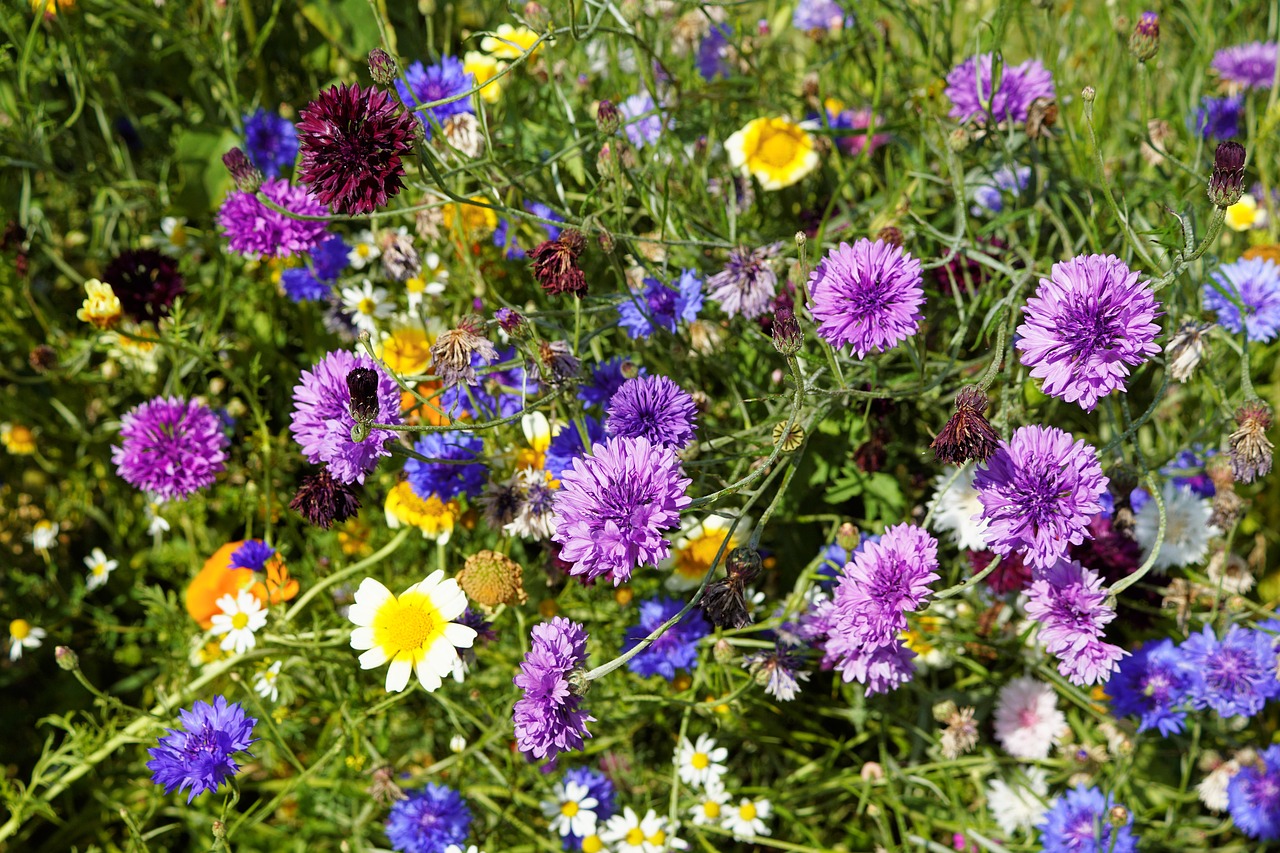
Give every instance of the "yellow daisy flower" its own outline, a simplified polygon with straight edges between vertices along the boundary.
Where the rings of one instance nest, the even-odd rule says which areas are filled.
[[[36,449],[34,430],[24,425],[8,423],[2,423],[0,427],[0,442],[11,455],[33,455]]]
[[[1256,199],[1251,194],[1244,194],[1237,203],[1230,206],[1226,209],[1225,218],[1226,225],[1236,231],[1240,232],[1262,227],[1266,225],[1267,213],[1265,208],[1260,208]]]
[[[77,319],[91,324],[100,329],[107,329],[116,324],[122,316],[122,305],[109,284],[104,283],[97,279],[90,279],[85,282],[86,297],[82,306],[77,312]]]
[[[686,590],[696,588],[710,567],[727,536],[730,540],[725,550],[726,555],[734,548],[742,546],[748,539],[750,527],[749,520],[744,519],[730,537],[728,533],[733,521],[717,516],[710,516],[701,521],[687,520],[681,531],[672,541],[671,555],[663,565],[672,572],[666,583],[667,587],[673,590]]]
[[[440,544],[446,544],[461,513],[461,509],[456,501],[444,502],[435,494],[424,500],[415,493],[408,481],[401,481],[389,492],[385,505],[387,525],[395,530],[403,524],[421,528],[424,538],[434,539]]]
[[[757,118],[729,137],[724,144],[732,166],[744,174],[754,175],[765,190],[777,190],[794,184],[814,170],[820,164],[813,137],[800,125],[783,118]]]
[[[414,324],[405,324],[394,329],[383,338],[378,355],[392,372],[402,376],[424,375],[431,361],[430,349],[435,339],[424,327]]]
[[[502,89],[502,81],[486,82],[492,79],[505,66],[493,57],[477,51],[469,51],[464,55],[463,72],[472,74],[476,84],[482,87],[479,92],[480,96],[488,103],[492,104],[500,101]]]
[[[549,421],[543,413],[535,412],[523,416],[521,420],[522,429],[529,446],[518,450],[516,464],[517,468],[541,469],[546,465],[546,454],[552,438]]]
[[[498,59],[517,59],[526,53],[537,41],[540,35],[525,27],[516,28],[509,24],[502,24],[497,29],[494,35],[486,36],[482,41],[481,45],[482,49]],[[531,56],[536,56],[541,49],[540,45]]]
[[[491,208],[468,204],[453,203],[442,207],[443,224],[445,229],[452,233],[455,229],[455,217],[459,220],[463,235],[474,239],[488,235],[496,229],[498,221],[496,214]],[[490,203],[482,196],[473,196],[470,200],[483,204]]]
[[[467,598],[454,579],[445,580],[443,571],[437,570],[422,581],[409,587],[399,596],[393,595],[382,583],[367,577],[357,590],[347,617],[356,625],[350,640],[351,648],[364,652],[359,659],[361,669],[373,669],[390,662],[385,684],[387,692],[401,692],[408,684],[411,674],[416,674],[424,689],[431,693],[442,685],[442,678],[453,671],[458,648],[470,648],[478,634],[473,628],[454,622],[466,610]]]

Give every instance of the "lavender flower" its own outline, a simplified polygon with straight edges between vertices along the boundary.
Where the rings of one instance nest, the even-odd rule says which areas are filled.
[[[918,309],[925,302],[919,261],[899,247],[880,241],[859,240],[851,247],[845,243],[830,251],[811,273],[809,280],[813,314],[818,323],[817,334],[837,349],[850,344],[860,360],[872,351],[883,352],[915,334],[923,316]]]
[[[1246,332],[1248,340],[1265,343],[1272,341],[1280,331],[1280,265],[1261,258],[1239,260],[1222,266],[1212,275],[1213,283],[1206,283],[1204,290],[1204,303],[1206,308],[1216,313],[1219,324],[1233,333]],[[1244,316],[1233,300],[1241,302],[1245,309]]]
[[[1044,853],[1136,853],[1136,841],[1130,832],[1133,820],[1130,815],[1124,825],[1116,827],[1109,817],[1114,802],[1095,787],[1087,788],[1079,784],[1055,802],[1040,825]]]
[[[708,295],[721,304],[722,309],[729,318],[741,315],[748,320],[752,320],[766,313],[771,309],[777,286],[778,278],[773,265],[781,249],[782,243],[774,243],[754,249],[738,247],[731,249],[724,269],[707,279]]]
[[[800,681],[809,681],[810,673],[799,668],[802,662],[801,657],[780,644],[772,650],[744,656],[742,663],[756,680],[758,684],[762,684],[766,693],[780,701],[793,701],[800,688]]]
[[[623,119],[623,129],[626,136],[636,148],[641,149],[648,145],[654,145],[660,140],[665,125],[664,118],[653,98],[646,90],[625,99],[618,107]]]
[[[574,459],[586,456],[590,447],[605,440],[606,436],[605,428],[599,420],[588,415],[583,417],[581,430],[575,422],[560,430],[552,439],[546,453],[545,470],[558,480],[569,467]],[[583,428],[586,433],[586,442],[583,438]]]
[[[230,443],[221,428],[222,422],[214,412],[202,404],[179,397],[157,397],[130,410],[122,419],[121,444],[112,448],[112,461],[121,477],[136,488],[155,495],[163,501],[186,497],[213,484],[227,457],[223,449]]]
[[[1100,501],[1108,482],[1097,460],[1095,449],[1058,428],[1034,425],[1018,428],[1008,442],[1001,441],[998,450],[976,474],[974,484],[984,509],[979,517],[989,524],[984,535],[992,551],[1003,556],[1015,550],[1025,550],[1025,561],[1034,567],[1047,568],[1065,555],[1069,545],[1081,543],[1086,538],[1088,521],[1103,509]]]
[[[837,646],[882,646],[890,644],[907,626],[905,614],[917,610],[928,598],[931,582],[938,580],[937,542],[929,533],[920,528],[905,523],[887,529],[878,542],[868,542],[855,553],[852,563],[846,565],[835,591],[836,622],[835,633],[840,635]]]
[[[407,798],[398,800],[392,805],[385,829],[393,848],[404,853],[444,853],[452,846],[461,845],[469,833],[472,816],[467,805],[459,793],[448,786],[428,782],[423,789],[407,792]]]
[[[422,110],[412,112],[423,126],[426,139],[431,140],[433,131],[432,123],[443,127],[446,120],[453,116],[474,112],[470,97],[458,97],[475,86],[474,74],[464,71],[463,62],[455,57],[445,55],[439,63],[424,67],[421,62],[415,62],[405,70],[405,80],[396,80],[395,85],[402,102],[411,109],[419,105],[453,98],[457,99]]]
[[[228,194],[219,212],[219,222],[232,250],[245,255],[261,255],[269,257],[289,257],[309,250],[319,242],[325,233],[326,224],[321,221],[296,219],[277,212],[267,207],[250,193],[237,191]],[[261,192],[275,204],[296,214],[321,217],[329,212],[324,204],[310,196],[304,188],[290,185],[286,180],[274,179],[262,183]]]
[[[984,213],[999,214],[1004,211],[1004,193],[1019,195],[1028,186],[1031,176],[1031,168],[1026,166],[1011,167],[1005,166],[995,171],[991,176],[991,183],[978,183],[973,191],[974,204],[969,211],[975,216],[980,216]]]
[[[1205,140],[1227,140],[1240,135],[1239,123],[1244,111],[1244,95],[1237,94],[1220,98],[1209,96],[1202,96],[1201,104],[1187,119],[1188,128]]]
[[[570,679],[575,671],[580,671],[586,659],[587,632],[583,626],[566,618],[556,617],[533,627],[531,633],[531,649],[525,656],[513,681],[523,694],[515,704],[513,717],[518,749],[536,759],[553,758],[561,751],[582,749],[584,736],[591,737],[585,725],[595,720],[582,707],[581,693],[575,690]]]
[[[282,169],[293,166],[298,150],[297,134],[292,122],[276,113],[271,113],[259,107],[253,114],[244,116],[245,148],[250,161],[268,178],[276,178]]]
[[[1107,591],[1101,588],[1101,576],[1073,561],[1061,560],[1042,572],[1027,591],[1026,614],[1040,624],[1039,638],[1049,652],[1059,658],[1059,671],[1078,686],[1108,681],[1117,664],[1127,653],[1115,646],[1102,641],[1105,626],[1115,618],[1115,609],[1106,603]]]
[[[276,554],[276,550],[261,540],[253,539],[246,541],[232,553],[229,568],[234,569],[249,569],[256,572],[261,572],[265,570],[267,562]]]
[[[856,681],[865,685],[865,691],[867,695],[891,692],[910,680],[916,670],[912,660],[917,656],[900,640],[894,640],[889,645],[846,649],[839,654],[835,669],[840,672],[845,682]],[[828,655],[832,654],[828,642]]]
[[[339,350],[328,353],[309,371],[303,371],[293,394],[294,406],[290,430],[310,463],[327,463],[330,474],[341,483],[363,483],[366,475],[373,471],[379,458],[391,454],[383,445],[394,436],[392,431],[374,428],[360,443],[352,439],[352,428],[357,424],[350,411],[351,398],[346,377],[357,367],[372,369],[378,374],[377,396],[379,407],[376,423],[400,424],[400,391],[394,380],[369,357]]]
[[[645,376],[626,380],[609,401],[605,430],[610,436],[644,437],[654,444],[682,449],[694,441],[697,410],[691,395],[666,376]]]
[[[697,646],[699,641],[710,633],[710,629],[701,612],[695,608],[627,663],[629,670],[643,677],[659,675],[669,681],[674,680],[677,669],[693,670],[697,663]],[[623,652],[629,651],[680,611],[684,605],[681,601],[660,596],[640,603],[638,624],[627,632]]]
[[[595,446],[592,455],[574,460],[571,468],[563,472],[561,489],[555,495],[554,541],[562,545],[561,559],[573,564],[567,572],[588,582],[605,575],[617,586],[628,579],[636,565],[655,565],[668,556],[670,543],[660,533],[679,524],[679,512],[692,501],[684,493],[690,482],[672,448],[655,447],[648,439],[615,437]]]
[[[1130,367],[1139,365],[1161,350],[1154,340],[1161,329],[1154,321],[1157,307],[1151,282],[1139,282],[1139,275],[1114,256],[1088,255],[1053,265],[1050,279],[1041,279],[1035,296],[1029,299],[1024,309],[1025,322],[1017,328],[1022,365],[1031,368],[1031,376],[1044,380],[1043,391],[1092,411],[1100,398],[1116,390],[1124,390]]]
[[[1263,89],[1271,89],[1276,72],[1277,58],[1277,42],[1253,42],[1224,48],[1216,52],[1211,66],[1223,80],[1248,88]]]
[[[645,376],[648,372],[642,367],[636,367],[626,356],[617,356],[598,364],[591,369],[590,380],[579,388],[578,397],[585,405],[604,407],[628,377],[627,373],[632,372],[637,376]]]
[[[1250,838],[1265,841],[1280,841],[1280,745],[1272,745],[1258,755],[1254,763],[1243,766],[1231,778],[1227,786],[1228,810],[1235,825]]]
[[[1211,627],[1206,625],[1201,633],[1193,634],[1180,646],[1183,670],[1188,676],[1188,692],[1192,708],[1210,707],[1223,717],[1240,716],[1251,717],[1262,709],[1266,701],[1280,695],[1280,683],[1276,676],[1276,653],[1272,644],[1272,637],[1264,632],[1231,625],[1221,640],[1216,637]]]
[[[852,25],[852,16],[848,15],[837,0],[799,0],[793,12],[792,25],[795,29],[810,33],[818,33],[834,30],[838,31],[847,25]]]
[[[1040,98],[1054,99],[1055,90],[1051,74],[1038,60],[1030,59],[1020,64],[1003,66],[999,86],[992,95],[992,70],[994,54],[988,53],[970,57],[947,74],[946,94],[953,104],[949,115],[962,122],[983,121],[989,112],[995,121],[1026,122],[1031,103]]]
[[[434,494],[443,502],[461,495],[471,498],[479,496],[487,480],[487,467],[484,461],[483,440],[475,434],[465,431],[428,432],[414,444],[416,453],[437,461],[427,462],[412,457],[405,464],[406,476],[415,494],[424,501]]]
[[[1183,731],[1187,712],[1183,706],[1186,700],[1188,676],[1180,665],[1181,657],[1172,640],[1165,639],[1155,643],[1149,643],[1120,664],[1118,670],[1106,689],[1113,700],[1112,709],[1116,716],[1135,716],[1139,718],[1138,733],[1156,728],[1164,738]]]
[[[647,338],[659,327],[674,333],[678,322],[691,322],[696,319],[704,300],[701,281],[694,270],[685,269],[675,284],[674,290],[656,279],[644,278],[644,291],[640,294],[635,294],[618,305],[620,323],[632,339]]]
[[[240,767],[231,757],[234,753],[246,751],[257,739],[252,736],[257,719],[245,716],[242,706],[218,695],[212,705],[197,700],[190,710],[180,710],[181,730],[169,729],[167,734],[159,739],[157,747],[147,750],[152,759],[145,764],[152,773],[152,781],[165,787],[165,794],[190,787],[188,804],[199,794],[217,789],[223,781],[236,773]]]

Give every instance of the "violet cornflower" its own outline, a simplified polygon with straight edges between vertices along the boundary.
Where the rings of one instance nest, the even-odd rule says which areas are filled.
[[[224,470],[226,457],[224,449],[230,442],[222,429],[222,422],[211,409],[193,400],[188,401],[181,397],[157,397],[130,410],[122,419],[121,444],[112,448],[112,461],[121,477],[132,485],[165,501],[184,498],[213,484],[218,473]]]
[[[677,670],[693,670],[697,663],[697,643],[710,633],[710,627],[699,610],[694,608],[646,648],[634,656],[627,664],[629,670],[643,677],[658,675],[673,682]],[[631,650],[682,609],[684,602],[662,596],[640,602],[638,624],[627,631],[623,652]]]
[[[512,681],[523,693],[514,706],[513,720],[518,749],[536,759],[553,758],[561,751],[582,749],[584,736],[590,737],[585,724],[596,720],[582,708],[581,693],[576,691],[571,680],[575,672],[581,671],[586,659],[587,632],[584,626],[561,616],[532,627],[531,648],[522,661],[519,674]]]
[[[987,53],[969,57],[948,74],[945,93],[952,103],[949,116],[963,122],[984,120],[989,113],[995,121],[1026,122],[1031,103],[1040,98],[1054,99],[1055,89],[1051,74],[1038,60],[1029,59],[1017,65],[1003,65],[998,88],[992,94],[992,77],[994,54]]]
[[[1258,713],[1268,700],[1280,696],[1280,683],[1276,675],[1276,656],[1272,637],[1264,632],[1233,625],[1229,627],[1225,636],[1219,640],[1210,626],[1206,625],[1200,633],[1192,634],[1179,648],[1183,668],[1188,676],[1188,692],[1192,708],[1210,707],[1223,717],[1241,716],[1250,717]]]
[[[873,242],[864,238],[851,245],[843,243],[829,252],[811,273],[809,279],[813,315],[818,322],[817,334],[837,349],[850,345],[860,360],[871,352],[884,352],[916,333],[923,316],[919,310],[924,301],[920,261],[899,247],[879,240]]]
[[[654,444],[682,449],[694,440],[697,409],[691,395],[667,376],[656,375],[627,379],[609,401],[605,426],[607,434],[625,437],[645,437]]]
[[[219,211],[218,220],[231,250],[246,255],[262,255],[268,257],[289,257],[308,251],[318,244],[325,234],[327,224],[323,221],[298,219],[272,210],[250,193],[235,191],[228,194]],[[308,194],[305,188],[291,185],[283,179],[268,179],[261,186],[260,191],[275,204],[296,214],[311,216],[323,216],[329,212],[325,205]]]
[[[1073,561],[1061,560],[1042,572],[1027,590],[1028,599],[1025,610],[1028,616],[1040,623],[1039,638],[1049,652],[1059,659],[1059,672],[1077,685],[1089,685],[1107,681],[1121,659],[1128,654],[1121,649],[1103,641],[1105,626],[1115,618],[1115,609],[1106,603],[1108,593],[1101,585],[1101,578],[1097,573]]]
[[[1156,728],[1164,738],[1183,731],[1185,724],[1188,675],[1180,665],[1182,657],[1171,639],[1164,639],[1158,642],[1146,644],[1129,658],[1122,661],[1117,672],[1108,685],[1107,692],[1113,699],[1112,708],[1116,716],[1135,716],[1139,718],[1138,733]]]
[[[197,700],[190,710],[182,709],[179,714],[183,729],[169,729],[167,734],[159,739],[157,747],[147,750],[152,759],[145,764],[152,773],[152,781],[165,787],[165,793],[190,788],[188,804],[199,794],[217,789],[222,782],[236,773],[239,767],[232,757],[234,753],[246,751],[257,739],[252,736],[257,719],[245,716],[243,708],[238,703],[229,703],[225,696],[218,695],[212,704]]]

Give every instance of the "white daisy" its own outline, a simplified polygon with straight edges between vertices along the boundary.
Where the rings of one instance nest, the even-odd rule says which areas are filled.
[[[42,520],[36,523],[32,531],[27,538],[34,548],[40,552],[46,552],[56,544],[60,527],[57,523],[46,520]]]
[[[341,290],[343,309],[351,315],[351,321],[354,326],[373,335],[378,332],[378,321],[390,317],[394,310],[394,304],[387,300],[387,291],[382,288],[375,288],[369,279],[365,279],[360,287],[346,287]]]
[[[1209,540],[1222,532],[1208,522],[1212,514],[1212,500],[1201,498],[1187,487],[1179,487],[1171,481],[1165,481],[1162,494],[1167,519],[1165,534],[1153,566],[1158,570],[1201,563],[1207,557]],[[1144,558],[1149,557],[1157,536],[1159,525],[1159,512],[1154,498],[1145,504],[1137,515],[1133,534],[1144,550]]]
[[[161,231],[151,235],[155,247],[163,251],[179,256],[197,254],[199,250],[192,242],[186,227],[186,218],[170,217],[161,218]]]
[[[763,822],[772,813],[770,800],[742,797],[737,806],[726,809],[722,822],[723,827],[732,832],[736,840],[751,841],[758,836],[771,834],[771,829]]]
[[[597,817],[595,810],[599,804],[598,800],[590,795],[589,789],[584,785],[577,782],[570,781],[555,785],[552,792],[554,798],[542,801],[541,806],[545,816],[551,819],[550,826],[551,831],[563,837],[567,836],[584,837],[595,832]]]
[[[948,531],[959,548],[970,550],[984,550],[988,547],[984,535],[987,529],[987,522],[974,519],[984,511],[978,493],[973,484],[977,468],[969,467],[961,470],[953,466],[948,466],[934,479],[935,493],[928,506],[931,517],[931,527],[936,531]]]
[[[154,495],[148,493],[145,508],[145,514],[148,520],[148,534],[156,538],[162,533],[169,532],[171,528],[170,523],[159,513],[163,503]]]
[[[348,263],[354,270],[362,270],[368,264],[379,257],[381,252],[377,245],[373,232],[369,230],[365,230],[356,235],[348,255]]]
[[[278,701],[279,693],[277,679],[282,667],[282,661],[276,661],[265,669],[258,671],[254,679],[253,688],[258,695],[274,703]]]
[[[1231,779],[1240,769],[1240,765],[1237,760],[1233,759],[1222,763],[1197,784],[1196,789],[1200,800],[1209,809],[1215,812],[1222,812],[1228,808],[1228,786]]]
[[[458,845],[450,845],[445,848],[444,853],[484,853],[475,845],[470,845],[464,852],[463,848]]]
[[[662,853],[675,849],[687,849],[687,843],[674,836],[677,827],[670,826],[665,818],[659,816],[650,808],[642,819],[629,807],[625,807],[623,814],[612,817],[599,838],[612,848],[613,853]]]
[[[1066,716],[1057,708],[1057,696],[1051,686],[1029,677],[1022,677],[1012,681],[1001,690],[995,716],[996,737],[1008,753],[1016,758],[1031,759],[1042,759],[1048,756],[1055,743],[1067,728]]]
[[[728,751],[723,747],[716,748],[716,741],[703,733],[694,744],[686,737],[682,738],[676,752],[674,761],[678,767],[678,775],[681,781],[694,788],[699,788],[705,785],[712,779],[719,781],[727,769],[723,763],[727,759]]]
[[[1040,767],[1029,767],[1021,769],[1021,776],[1012,786],[1002,779],[995,779],[990,782],[987,790],[988,808],[1005,835],[1012,836],[1019,831],[1028,832],[1039,823],[1049,807],[1047,772]]]
[[[219,645],[223,650],[241,654],[250,650],[256,646],[255,632],[266,624],[267,614],[259,600],[248,590],[241,590],[234,596],[228,593],[215,601],[221,612],[212,616],[212,630],[215,635],[225,635]]]
[[[35,649],[41,647],[43,638],[47,635],[45,630],[31,625],[26,619],[16,619],[10,622],[9,631],[9,641],[10,647],[9,656],[11,661],[16,661],[22,657],[24,649]]]
[[[421,258],[421,269],[418,275],[405,280],[405,285],[408,296],[408,307],[410,312],[416,312],[422,303],[425,296],[435,296],[444,293],[449,277],[449,270],[441,268],[441,259],[437,253],[427,252]]]
[[[87,590],[92,591],[105,584],[111,572],[117,568],[119,562],[115,560],[108,560],[101,548],[95,548],[88,557],[84,557],[84,562],[89,571],[87,582]]]
[[[729,795],[720,780],[717,778],[709,780],[698,796],[696,803],[688,809],[688,813],[692,822],[695,826],[718,825],[725,811],[725,807],[729,800]]]

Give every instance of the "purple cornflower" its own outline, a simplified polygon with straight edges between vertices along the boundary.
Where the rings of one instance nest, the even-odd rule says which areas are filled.
[[[1112,709],[1116,716],[1130,715],[1139,718],[1138,733],[1156,728],[1164,738],[1183,731],[1187,712],[1184,707],[1186,697],[1188,676],[1180,666],[1181,657],[1172,640],[1165,639],[1155,643],[1149,643],[1120,664],[1117,672],[1108,684],[1107,692],[1113,699]]]
[[[1114,256],[1089,255],[1053,265],[1050,279],[1041,279],[1035,296],[1029,299],[1023,310],[1025,322],[1017,328],[1022,365],[1031,368],[1031,376],[1044,380],[1043,392],[1080,405],[1085,411],[1093,411],[1099,399],[1118,389],[1123,392],[1130,369],[1162,351],[1154,341],[1160,330],[1154,320],[1158,312],[1151,281],[1139,282],[1139,275]]]
[[[1280,266],[1262,258],[1240,259],[1222,266],[1212,276],[1213,282],[1204,286],[1204,303],[1206,308],[1216,313],[1218,323],[1235,334],[1246,330],[1248,340],[1265,343],[1274,339],[1280,331]],[[1242,322],[1241,309],[1232,303],[1233,298],[1244,304],[1245,311]]]
[[[152,759],[145,765],[152,773],[152,781],[165,787],[165,794],[190,787],[188,803],[203,792],[216,790],[224,780],[234,775],[240,768],[231,756],[235,753],[246,751],[257,739],[252,736],[257,719],[245,716],[242,706],[218,695],[212,705],[197,700],[190,710],[180,709],[181,729],[169,729],[167,734],[159,739],[157,747],[147,750]]]
[[[905,614],[917,610],[929,597],[931,582],[938,580],[937,542],[929,533],[918,527],[904,523],[885,530],[879,541],[867,543],[854,554],[852,562],[845,567],[834,594],[836,621],[833,637],[838,634],[837,647],[873,647],[889,645],[907,626]]]
[[[637,376],[647,376],[647,371],[642,367],[635,367],[626,356],[616,356],[592,367],[589,381],[583,384],[578,391],[578,397],[588,406],[605,406],[627,378],[623,373],[627,368],[634,367]]]
[[[505,257],[509,260],[522,260],[527,258],[527,251],[516,239],[517,226],[504,217],[499,222],[492,236],[493,245],[505,249]],[[563,218],[544,203],[526,201],[523,206],[525,210],[544,219],[548,219],[563,223]],[[556,226],[542,222],[532,222],[533,226],[542,230],[544,235],[535,245],[548,241],[558,240],[562,229]]]
[[[1208,96],[1202,96],[1201,104],[1187,119],[1188,129],[1206,139],[1227,140],[1239,136],[1239,123],[1244,111],[1244,95],[1238,94],[1219,98]]]
[[[571,423],[559,431],[551,440],[546,452],[545,470],[558,480],[565,470],[569,468],[573,460],[587,455],[589,447],[605,440],[606,434],[603,424],[595,418],[585,415],[582,422],[587,439],[584,443],[582,431],[576,423]]]
[[[838,350],[850,344],[860,360],[872,351],[883,352],[916,333],[922,315],[919,310],[924,301],[920,261],[899,247],[878,240],[874,243],[864,237],[851,246],[845,243],[830,251],[811,273],[809,280],[813,314],[818,323],[817,334]]]
[[[1101,585],[1101,578],[1097,573],[1073,561],[1061,560],[1040,573],[1027,590],[1026,614],[1040,624],[1039,638],[1049,652],[1059,659],[1059,671],[1078,686],[1108,681],[1117,664],[1127,653],[1113,645],[1102,642],[1105,626],[1115,618],[1115,609],[1106,603],[1108,593]]]
[[[766,313],[771,309],[777,287],[778,277],[773,263],[782,248],[782,243],[773,243],[754,249],[739,247],[731,249],[724,269],[708,278],[706,283],[709,296],[720,303],[722,309],[729,318],[739,315],[750,321]]]
[[[1280,683],[1276,676],[1276,653],[1272,644],[1273,638],[1264,632],[1232,625],[1221,640],[1216,637],[1211,627],[1206,625],[1201,633],[1192,634],[1179,648],[1183,667],[1188,676],[1188,691],[1192,706],[1196,708],[1210,707],[1223,717],[1242,716],[1251,717],[1260,711],[1267,700],[1280,695]]]
[[[1031,167],[1023,166],[1013,167],[1005,166],[992,173],[990,183],[978,183],[973,190],[974,205],[970,208],[971,215],[980,216],[984,213],[999,214],[1004,211],[1004,197],[1007,192],[1019,196],[1031,180]]]
[[[1253,42],[1224,48],[1216,52],[1211,67],[1218,72],[1223,80],[1248,88],[1271,89],[1276,72],[1277,58],[1277,42]]]
[[[251,193],[236,191],[228,194],[220,209],[218,218],[232,250],[245,255],[261,255],[269,257],[289,257],[309,250],[319,242],[325,233],[326,222],[296,219],[277,212],[267,207]],[[329,212],[325,205],[310,195],[305,188],[291,185],[282,179],[270,179],[261,185],[262,193],[280,207],[301,215],[322,216]]]
[[[474,113],[471,97],[458,97],[475,86],[474,74],[464,71],[463,62],[455,57],[445,55],[437,65],[425,66],[420,62],[415,62],[405,70],[405,80],[396,80],[395,85],[402,102],[411,110],[419,105],[456,97],[457,99],[425,109],[412,112],[423,125],[426,140],[432,139],[433,123],[442,127],[447,119],[453,116]]]
[[[580,672],[586,660],[587,633],[585,627],[561,616],[535,626],[531,629],[531,649],[525,656],[513,681],[523,694],[514,707],[513,720],[518,749],[536,759],[553,758],[562,751],[583,749],[583,737],[590,737],[586,724],[595,720],[582,707],[581,691],[575,690],[571,678],[575,672]]]
[[[692,322],[697,316],[703,305],[702,283],[694,270],[685,269],[673,289],[654,278],[644,278],[644,292],[637,294],[632,294],[618,305],[620,323],[632,339],[648,338],[658,326],[674,333],[678,322]]]
[[[249,569],[256,572],[264,571],[268,561],[276,554],[276,550],[261,540],[252,539],[246,541],[232,553],[229,568],[234,569]]]
[[[112,461],[121,477],[128,483],[165,501],[188,496],[213,484],[227,457],[223,449],[230,443],[222,429],[222,422],[212,410],[202,404],[179,397],[156,397],[130,410],[122,419],[121,444],[112,448]]]
[[[682,449],[694,440],[697,409],[691,395],[666,376],[656,375],[630,379],[623,382],[608,404],[605,428],[608,435],[634,438],[643,436],[654,444]]]
[[[865,685],[866,695],[872,695],[893,691],[910,680],[915,671],[913,660],[916,656],[902,641],[896,639],[887,645],[875,647],[848,648],[833,654],[831,647],[834,635],[828,641],[826,654],[834,663],[835,670],[840,672],[844,682],[857,681]]]
[[[710,633],[710,628],[699,609],[694,608],[650,645],[630,660],[627,665],[630,671],[644,677],[660,675],[668,681],[674,681],[677,669],[693,670],[697,663],[697,646],[699,641]],[[681,601],[660,596],[640,603],[638,624],[627,632],[623,652],[629,651],[680,611],[684,605]]]
[[[992,95],[992,70],[994,53],[987,53],[970,57],[952,70],[947,76],[946,94],[953,104],[948,115],[962,122],[986,120],[989,102],[991,116],[997,121],[1026,122],[1031,103],[1040,98],[1054,99],[1055,89],[1051,74],[1038,60],[1030,59],[1018,65],[1003,65],[998,89]]]
[[[837,0],[799,0],[793,13],[792,25],[795,29],[806,32],[825,32],[829,30],[839,30],[845,26],[852,25],[852,16],[847,14]]]
[[[309,371],[303,371],[293,393],[294,407],[290,428],[304,455],[313,464],[324,462],[335,479],[346,484],[363,483],[366,475],[373,471],[379,458],[391,454],[383,445],[395,435],[389,430],[372,428],[362,442],[353,441],[351,432],[356,423],[350,411],[351,396],[346,377],[356,368],[373,369],[378,375],[377,390],[378,412],[375,423],[400,424],[400,391],[394,380],[369,357],[339,350],[328,353]]]
[[[287,296],[294,302],[328,299],[332,294],[332,285],[347,266],[350,249],[342,238],[335,234],[329,234],[309,252],[310,267],[289,269],[282,272],[281,283]]]
[[[384,829],[394,849],[403,853],[444,853],[449,847],[462,845],[469,832],[472,816],[469,808],[459,793],[450,787],[428,782],[423,789],[407,792],[407,798],[396,801],[392,806]]]
[[[424,501],[436,494],[441,501],[447,501],[460,495],[473,498],[479,495],[488,479],[488,470],[484,460],[484,446],[481,437],[467,431],[445,431],[426,434],[415,443],[414,448],[417,453],[436,461],[426,462],[412,457],[405,464],[406,476],[415,494]]]
[[[654,446],[647,438],[614,437],[594,447],[591,455],[576,459],[561,477],[561,487],[554,497],[553,541],[562,544],[560,559],[572,563],[568,573],[588,582],[604,575],[617,586],[630,578],[632,570],[639,565],[655,565],[669,555],[670,543],[660,533],[679,524],[680,511],[692,501],[684,492],[691,483],[673,449]]]
[[[810,673],[799,669],[803,659],[780,643],[772,650],[744,656],[742,663],[759,683],[763,684],[765,693],[780,701],[792,701],[800,690],[800,681],[809,681]]]
[[[1001,556],[1022,548],[1025,562],[1034,567],[1047,568],[1065,555],[1069,545],[1082,543],[1086,537],[1089,520],[1103,509],[1100,499],[1109,481],[1103,474],[1094,447],[1057,428],[1031,425],[1018,428],[1008,442],[1001,441],[997,450],[976,473],[974,483],[984,510],[977,516],[988,524],[985,537],[990,549]]]
[[[245,150],[251,162],[268,178],[276,178],[282,169],[293,166],[298,150],[297,133],[291,121],[259,107],[253,114],[244,116]]]
[[[641,149],[648,145],[656,144],[661,137],[665,124],[664,117],[652,97],[646,90],[625,99],[618,107],[623,119],[623,129],[626,136],[637,149]]]
[[[1131,814],[1123,826],[1115,827],[1109,819],[1113,801],[1095,787],[1086,788],[1078,784],[1055,802],[1039,825],[1044,853],[1135,853],[1137,840],[1132,836],[1131,826],[1133,821]]]
[[[700,74],[704,80],[713,81],[718,77],[728,80],[733,74],[734,70],[729,39],[733,34],[733,27],[728,24],[718,24],[712,26],[700,44],[697,53],[696,63]]]
[[[1258,755],[1254,763],[1245,765],[1231,778],[1227,788],[1228,810],[1235,825],[1250,838],[1265,841],[1280,840],[1280,745],[1272,745]]]

